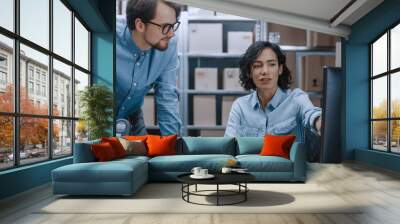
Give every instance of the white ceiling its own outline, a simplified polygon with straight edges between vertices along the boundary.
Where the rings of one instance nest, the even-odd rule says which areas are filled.
[[[346,37],[350,34],[350,30],[351,25],[374,8],[380,4],[384,0],[357,0],[335,20],[331,24],[330,20],[343,8],[352,0],[169,0],[171,1],[195,7],[222,12],[226,13],[280,24],[290,26],[331,34]]]

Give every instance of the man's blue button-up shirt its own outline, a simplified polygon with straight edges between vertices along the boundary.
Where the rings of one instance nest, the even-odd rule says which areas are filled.
[[[260,137],[266,134],[279,135],[285,135],[293,132],[297,137],[296,141],[304,142],[304,128],[308,128],[315,133],[317,132],[314,126],[314,122],[317,117],[321,115],[321,108],[315,107],[311,102],[307,94],[303,91],[299,89],[290,90],[283,90],[278,88],[272,99],[265,108],[262,108],[257,96],[257,92],[255,91],[248,95],[239,98],[235,100],[232,106],[225,133],[225,136],[241,137]]]
[[[177,41],[175,37],[170,40],[168,49],[161,51],[152,48],[149,50],[143,51],[138,48],[132,39],[131,32],[127,27],[125,18],[118,17],[116,27],[116,73],[117,115],[117,119],[122,118],[128,119],[128,116],[138,111],[143,106],[144,96],[154,87],[157,113],[157,119],[160,129],[162,135],[179,134],[181,126],[181,121],[178,110],[179,94],[176,87],[177,83],[177,75],[179,67],[179,62],[177,52]]]

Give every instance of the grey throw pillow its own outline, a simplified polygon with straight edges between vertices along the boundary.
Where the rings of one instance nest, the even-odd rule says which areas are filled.
[[[135,155],[146,156],[147,154],[147,150],[145,145],[143,141],[139,140],[127,140],[123,138],[118,138],[123,147],[128,155]]]

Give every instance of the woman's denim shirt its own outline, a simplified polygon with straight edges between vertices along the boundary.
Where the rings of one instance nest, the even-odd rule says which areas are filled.
[[[265,108],[262,108],[257,96],[257,92],[255,91],[248,95],[239,98],[235,100],[232,106],[225,133],[225,136],[239,137],[261,137],[266,134],[279,135],[284,135],[292,133],[296,135],[297,137],[296,141],[304,142],[304,128],[309,128],[312,132],[317,133],[317,131],[314,126],[314,122],[317,117],[321,115],[321,108],[314,106],[305,92],[300,89],[288,90],[283,90],[278,88],[272,99]]]

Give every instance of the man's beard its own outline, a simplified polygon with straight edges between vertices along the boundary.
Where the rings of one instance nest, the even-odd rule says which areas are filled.
[[[162,45],[161,42],[162,41],[164,40],[160,40],[160,41],[154,44],[151,44],[152,47],[160,51],[165,51],[168,47],[168,40],[167,40],[165,45]]]

